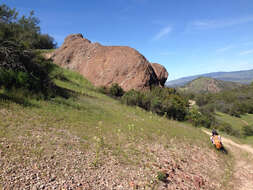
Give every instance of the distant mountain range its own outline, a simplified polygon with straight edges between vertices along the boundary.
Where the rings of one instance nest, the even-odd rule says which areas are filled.
[[[200,77],[207,77],[225,81],[238,82],[244,84],[248,84],[252,82],[253,82],[253,69],[251,70],[238,71],[230,72],[216,72],[204,74],[185,77],[175,80],[173,80],[166,82],[166,86],[173,87],[182,86],[190,82],[191,81]]]
[[[181,91],[189,93],[217,93],[224,90],[230,90],[243,86],[243,84],[234,82],[226,81],[224,81],[216,79],[204,77],[200,77],[198,78],[193,80],[182,87],[177,87],[178,90]]]

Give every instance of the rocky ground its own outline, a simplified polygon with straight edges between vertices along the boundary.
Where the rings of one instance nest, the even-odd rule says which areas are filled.
[[[92,144],[72,134],[68,130],[39,126],[34,127],[28,124],[7,125],[8,131],[17,126],[19,131],[26,130],[26,134],[16,134],[15,138],[11,138],[7,133],[0,136],[0,180],[2,189],[88,189],[175,189],[221,189],[222,184],[225,180],[220,180],[224,174],[222,168],[220,159],[215,152],[194,145],[177,143],[176,139],[172,139],[170,144],[166,146],[157,143],[136,145],[132,144],[125,145],[126,149],[131,150],[130,146],[136,146],[131,154],[127,155],[125,151],[112,149],[109,145],[105,144],[102,139],[98,137],[94,137],[96,143]],[[1,109],[0,114],[7,116],[12,113]],[[159,175],[166,176],[158,181]],[[216,174],[212,175],[215,170]]]

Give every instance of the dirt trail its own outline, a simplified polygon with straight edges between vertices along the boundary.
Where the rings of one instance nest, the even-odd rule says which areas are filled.
[[[252,147],[248,145],[235,143],[235,142],[230,139],[222,137],[222,142],[226,144],[229,144],[233,146],[243,150],[249,152],[253,154],[253,149]],[[211,133],[206,130],[203,129],[202,131],[211,136]]]
[[[244,124],[248,126],[249,124],[247,121],[243,120],[241,120]]]
[[[235,160],[234,172],[233,173],[233,178],[230,184],[235,190],[252,190],[253,188],[253,164],[252,160],[250,161],[249,162],[250,156],[252,159],[253,153],[253,148],[248,145],[235,143],[235,142],[230,139],[222,137],[222,141],[225,147],[228,148],[233,155]],[[209,135],[212,135],[209,131],[202,129],[203,132]],[[248,155],[244,152],[250,153],[248,158]]]

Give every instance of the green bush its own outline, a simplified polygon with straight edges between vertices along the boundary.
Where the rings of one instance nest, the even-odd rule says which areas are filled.
[[[233,129],[231,125],[227,123],[224,123],[222,124],[218,127],[220,131],[222,131],[226,133],[227,134],[233,134],[233,132],[234,134]]]
[[[173,90],[165,88],[156,87],[152,87],[151,91],[143,92],[132,90],[129,91],[124,94],[121,99],[121,102],[128,105],[133,105],[138,106],[148,111],[151,111],[158,114],[163,116],[164,115],[169,118],[181,121],[185,120],[185,117],[187,113],[188,108],[188,104],[186,99],[182,97]]]
[[[107,94],[109,94],[108,89],[106,86],[101,86],[97,88],[97,91],[103,94],[109,95]]]
[[[209,103],[210,101],[211,103],[211,94],[198,94],[197,96],[196,94],[195,101],[196,99],[196,104],[199,106],[203,106]]]
[[[38,26],[39,20],[35,17],[32,11],[29,17],[22,16],[21,18],[18,17],[18,13],[15,9],[11,9],[5,5],[0,5],[0,87],[8,91],[15,89],[24,89],[37,94],[42,94],[45,98],[56,95],[59,90],[53,82],[51,74],[55,66],[50,61],[43,58],[35,48],[50,48],[54,47],[53,40],[49,35],[42,35],[40,32],[40,27]]]
[[[112,84],[112,85],[109,89],[109,95],[116,97],[120,97],[124,95],[124,90],[116,83]]]
[[[253,136],[253,125],[246,125],[248,126],[244,126],[242,129],[242,135],[245,136]]]
[[[225,103],[224,101],[220,100],[218,101],[217,101],[213,104],[215,104],[215,108],[221,112],[229,114],[230,111],[232,107],[232,104]]]
[[[170,118],[181,121],[185,120],[185,118],[187,114],[188,107],[188,103],[185,99],[178,95],[174,94],[171,95],[166,97],[162,102],[162,114],[166,114],[168,118]]]
[[[229,113],[230,115],[236,117],[240,117],[240,114],[242,114],[242,112],[240,112],[239,108],[235,105],[234,105],[230,108]]]
[[[219,92],[220,93],[203,95],[200,94],[195,97],[197,104],[201,107],[205,106],[206,105],[214,105],[215,109],[221,112],[226,113],[232,115],[230,116],[240,117],[240,115],[247,113],[253,113],[253,90],[252,85],[242,85],[244,86],[231,90],[227,90]]]
[[[199,109],[193,108],[189,111],[187,118],[193,125],[197,127],[198,126],[203,126],[207,128],[210,128],[212,124],[213,120],[212,121],[212,117],[207,117],[209,116],[205,115],[198,110]]]
[[[151,97],[149,93],[148,92],[144,93],[146,92],[142,93],[139,94],[139,99],[138,106],[139,106],[144,109],[147,110],[151,110]]]
[[[12,42],[5,42],[0,44],[0,56],[1,54],[0,61],[0,86],[5,89],[8,90],[20,88],[26,89],[33,93],[42,94],[46,98],[56,95],[57,89],[53,81],[51,74],[55,67],[53,63],[49,60],[47,60],[35,51],[31,50],[26,50],[22,45]]]
[[[161,109],[166,106],[161,104],[163,104],[163,103],[162,99],[160,97],[156,96],[153,97],[154,96],[150,96],[153,98],[150,99],[150,111],[151,111],[160,115],[163,115],[165,109]]]
[[[133,106],[137,106],[141,104],[141,93],[135,90],[131,90],[127,92],[121,97],[121,102],[127,105]]]
[[[4,87],[9,90],[13,88],[29,88],[30,83],[29,82],[29,75],[27,73],[18,71],[19,72],[15,72],[12,70],[2,70],[1,68],[0,73],[0,86]]]
[[[167,178],[167,174],[164,172],[158,172],[157,175],[157,179],[163,182],[165,182]]]
[[[221,131],[227,133],[225,134],[231,135],[237,137],[241,137],[241,135],[240,131],[235,129],[228,123],[220,121],[217,121],[215,125],[215,128]]]

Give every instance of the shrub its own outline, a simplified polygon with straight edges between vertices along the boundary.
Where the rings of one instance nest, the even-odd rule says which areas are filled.
[[[106,86],[101,86],[97,88],[98,92],[105,94],[109,95],[107,94],[109,94],[108,89]]]
[[[50,60],[44,59],[40,54],[35,51],[35,48],[51,48],[55,46],[53,43],[53,38],[48,35],[42,35],[40,32],[40,27],[38,26],[39,20],[35,17],[33,12],[30,13],[29,17],[22,16],[21,18],[18,18],[18,13],[15,9],[11,9],[5,5],[0,5],[0,76],[0,86],[6,90],[10,90],[16,88],[28,90],[33,93],[40,94],[47,98],[56,94],[59,88],[56,88],[50,75],[54,67]]]
[[[194,126],[198,126],[200,125],[199,118],[201,117],[201,113],[195,108],[193,108],[188,112],[187,118]]]
[[[121,102],[127,105],[133,106],[135,105],[139,105],[141,101],[141,97],[140,92],[139,92],[135,90],[131,90],[127,92],[121,97]]]
[[[157,179],[161,181],[165,182],[167,178],[167,174],[164,172],[158,172],[157,175]]]
[[[221,121],[217,121],[215,125],[215,129],[216,128],[221,131],[227,133],[225,134],[231,135],[237,137],[241,137],[240,131],[235,129],[228,123]]]
[[[13,88],[27,88],[27,90],[30,86],[29,80],[29,76],[28,73],[23,72],[19,71],[20,72],[15,72],[12,70],[2,70],[1,68],[0,73],[0,86],[2,86],[9,90]]]
[[[213,104],[208,104],[199,108],[200,112],[206,115],[210,115],[214,113],[215,109],[215,105]]]
[[[236,117],[240,117],[240,113],[241,114],[237,106],[235,105],[234,105],[230,108],[229,113],[230,115]]]
[[[112,85],[109,89],[109,94],[112,96],[116,97],[120,97],[124,95],[124,90],[116,83],[112,84]]]
[[[198,106],[202,106],[207,104],[211,101],[211,97],[210,99],[211,95],[209,94],[200,94],[195,97],[196,101],[196,103]]]
[[[51,61],[46,59],[40,55],[40,53],[32,50],[28,50],[21,45],[15,42],[5,42],[0,44],[0,86],[5,89],[8,90],[16,89],[20,88],[28,90],[34,94],[43,94],[44,98],[48,98],[56,95],[59,91],[64,97],[63,91],[61,92],[58,90],[61,88],[57,88],[53,81],[53,77],[51,73],[55,70],[55,65]]]
[[[229,114],[229,113],[231,109],[232,105],[224,102],[225,101],[220,100],[218,101],[216,101],[215,104],[216,109],[220,111],[221,112]]]
[[[180,96],[178,95],[171,95],[169,96],[163,100],[162,105],[162,112],[163,114],[166,113],[167,117],[170,118],[181,121],[185,120],[185,117],[187,113],[188,108],[188,104],[187,101]]]
[[[190,122],[192,122],[193,125],[197,127],[198,126],[203,126],[207,128],[210,128],[212,124],[213,120],[212,121],[212,117],[207,117],[209,116],[205,115],[198,110],[199,109],[193,108],[189,111],[187,118]]]
[[[147,92],[145,93],[140,93],[139,98],[138,106],[139,106],[144,109],[147,110],[151,110],[151,97],[149,93]]]
[[[219,126],[219,130],[224,132],[228,134],[232,134],[233,133],[233,129],[231,125],[227,123],[224,123]]]
[[[242,129],[242,135],[245,136],[253,136],[253,125],[246,125],[248,126],[244,126]]]
[[[131,90],[127,92],[122,96],[121,101],[123,103],[129,105],[135,105],[140,107],[148,111],[151,111],[158,114],[159,115],[165,115],[169,118],[170,118],[181,121],[185,120],[185,117],[187,113],[188,105],[187,101],[186,99],[182,97],[173,90],[164,88],[157,87],[153,87],[151,91],[144,92],[140,92],[133,90]]]
[[[166,106],[161,104],[163,103],[160,97],[154,96],[156,97],[152,97],[150,101],[150,111],[151,111],[160,115],[163,115],[165,109],[161,110],[163,109],[161,108]]]

